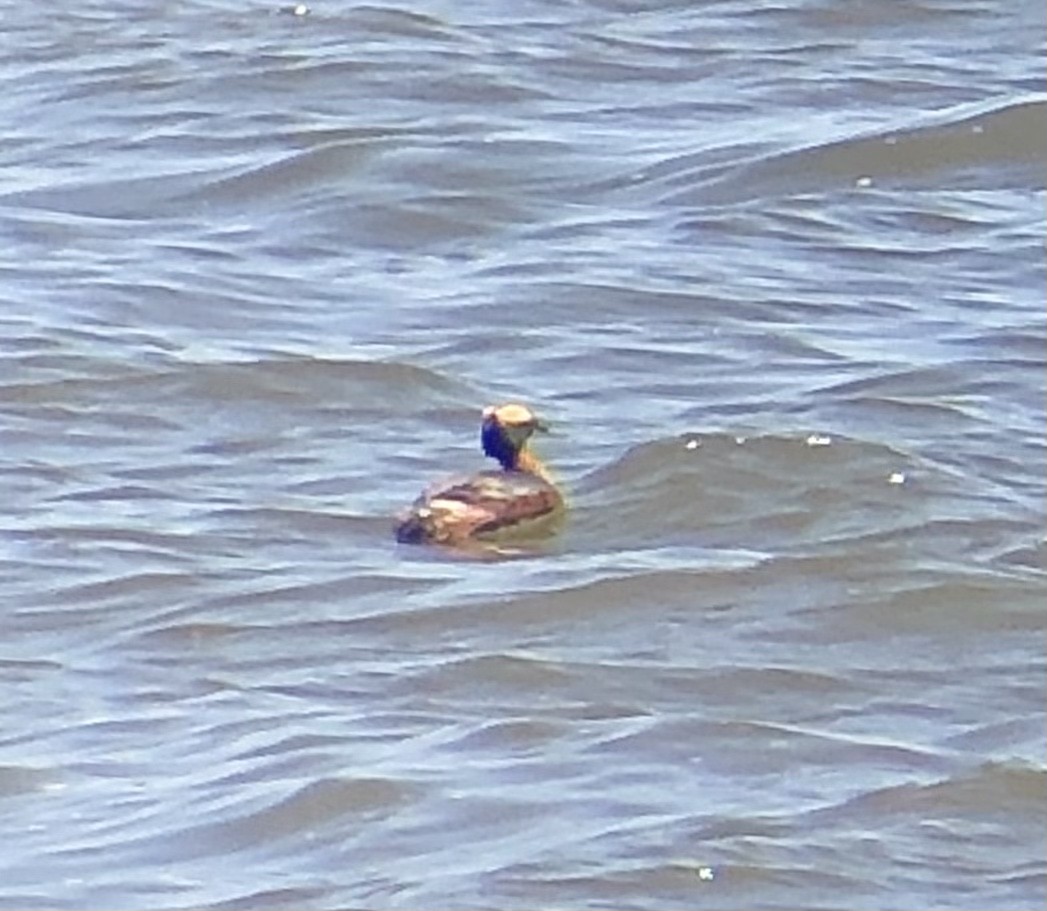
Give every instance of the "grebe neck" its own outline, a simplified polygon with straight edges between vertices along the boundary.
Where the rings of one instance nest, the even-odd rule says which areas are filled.
[[[555,487],[556,486],[547,468],[541,460],[531,451],[525,447],[518,451],[516,455],[515,463],[512,467],[517,470],[531,473]]]

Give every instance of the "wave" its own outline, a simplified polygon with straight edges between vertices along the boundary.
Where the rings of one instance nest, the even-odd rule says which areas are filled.
[[[639,188],[656,194],[662,203],[675,206],[723,205],[773,197],[824,192],[828,189],[874,188],[881,185],[940,189],[942,185],[1043,190],[1047,151],[1041,137],[1047,134],[1047,99],[1032,97],[996,105],[964,106],[931,116],[925,124],[885,129],[783,152],[762,153],[747,159],[733,155],[724,163],[694,167],[692,154],[668,159],[629,180],[631,194]]]

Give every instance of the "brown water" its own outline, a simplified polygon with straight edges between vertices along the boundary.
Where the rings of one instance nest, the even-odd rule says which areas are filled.
[[[0,243],[0,633],[0,908],[1038,908],[1047,900],[1045,424],[1044,179],[1047,162],[1042,3],[700,3],[311,4],[305,16],[266,2],[2,4]],[[433,478],[479,467],[478,409],[505,398],[526,400],[557,426],[543,447],[571,494],[572,518],[561,535],[519,559],[462,559],[393,543],[390,517]]]

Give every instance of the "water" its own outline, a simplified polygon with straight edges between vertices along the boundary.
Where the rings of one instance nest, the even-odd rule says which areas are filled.
[[[0,738],[0,906],[103,908],[1042,908],[1047,891],[1044,733],[1045,437],[1043,8],[1036,4],[922,2],[861,7],[795,0],[769,8],[742,3],[310,4],[304,15],[269,3],[83,3],[73,9],[4,3],[0,167],[0,460],[4,730]],[[522,398],[556,426],[542,446],[572,498],[564,533],[516,559],[468,559],[394,544],[391,516],[436,477],[479,468],[478,409]]]

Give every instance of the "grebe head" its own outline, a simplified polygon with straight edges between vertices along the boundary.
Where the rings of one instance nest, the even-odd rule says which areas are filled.
[[[535,431],[547,432],[547,426],[535,416],[531,410],[522,404],[511,403],[499,406],[490,406],[484,409],[481,438],[484,454],[499,461],[503,468],[510,470],[518,467],[520,452]]]

